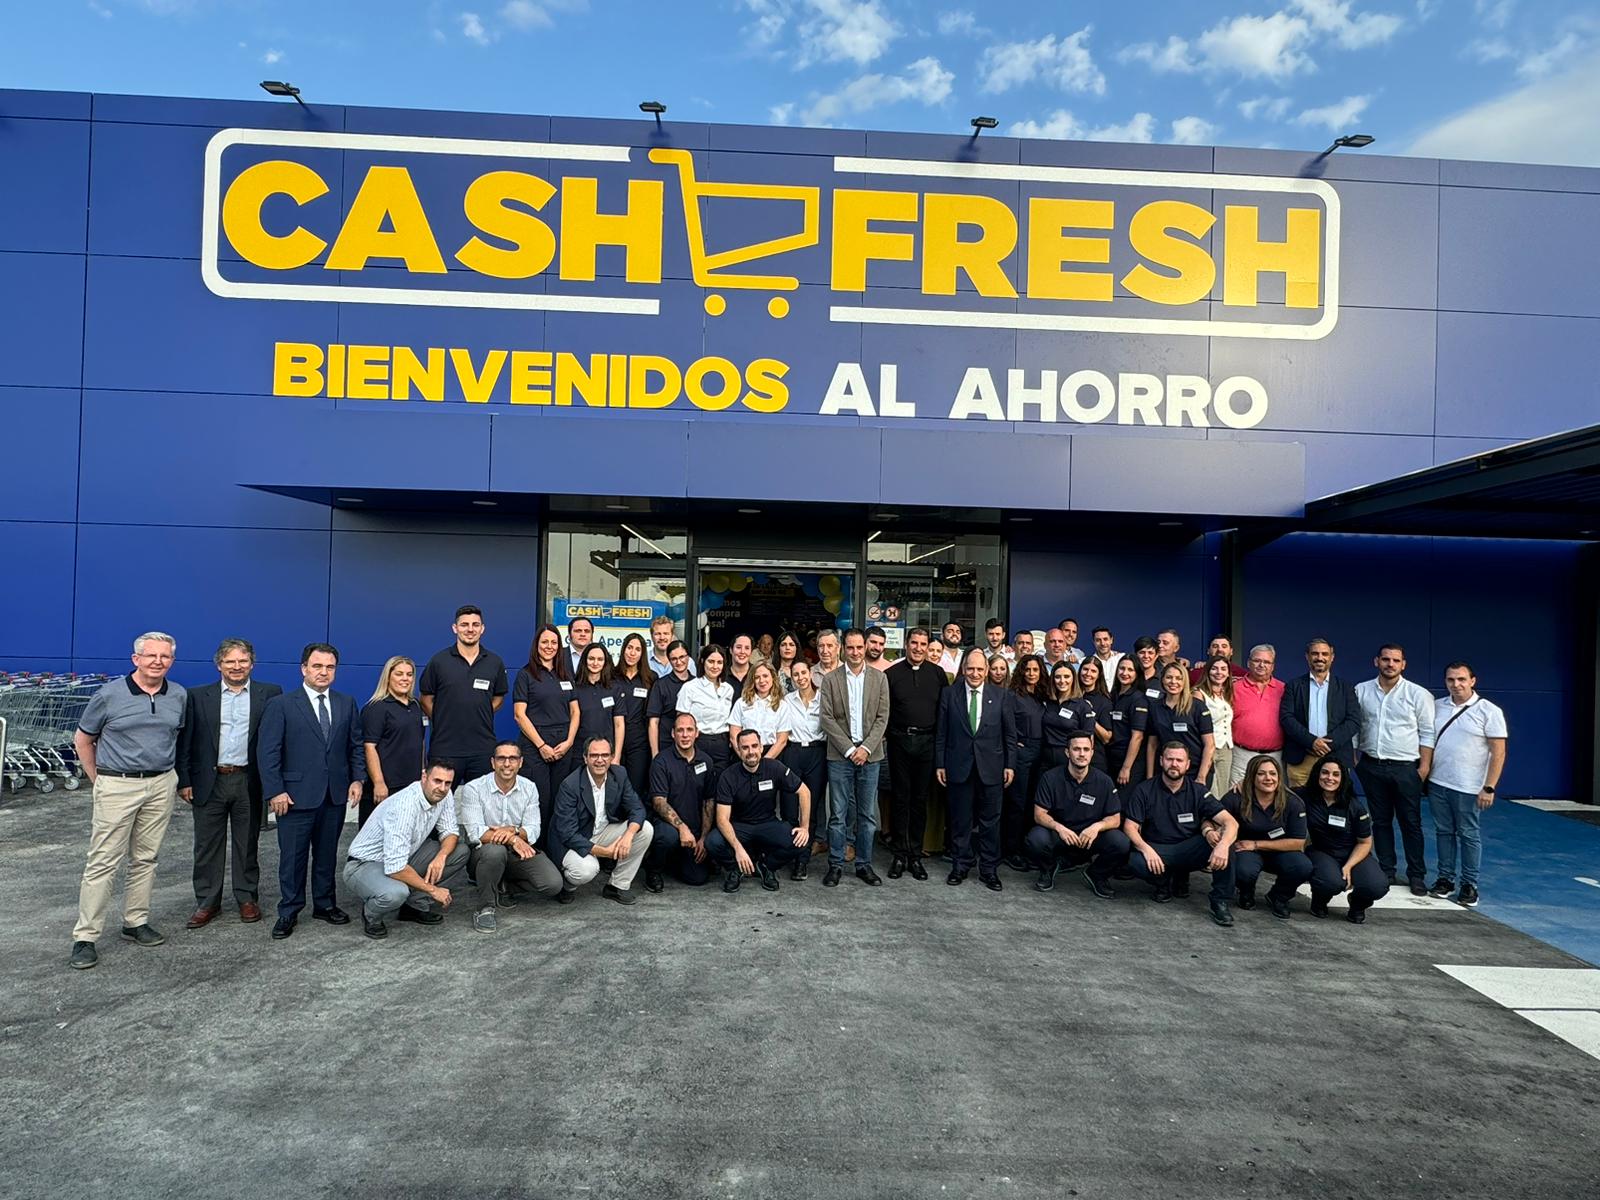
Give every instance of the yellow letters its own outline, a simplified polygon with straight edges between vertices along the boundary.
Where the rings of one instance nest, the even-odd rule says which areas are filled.
[[[328,185],[312,169],[299,162],[275,160],[251,165],[236,177],[223,200],[221,210],[222,227],[233,248],[247,261],[267,269],[288,270],[306,266],[327,246],[325,241],[299,226],[287,235],[277,236],[267,233],[261,221],[261,210],[268,196],[284,194],[301,207],[328,192]]]
[[[1113,281],[1109,272],[1072,272],[1061,270],[1064,263],[1110,263],[1110,238],[1068,236],[1066,229],[1111,229],[1115,226],[1113,201],[1032,197],[1029,204],[1029,240],[1027,294],[1030,299],[1111,301]]]
[[[1317,209],[1291,208],[1286,213],[1286,241],[1279,243],[1262,243],[1258,236],[1259,211],[1256,207],[1228,205],[1224,215],[1224,280],[1223,301],[1224,305],[1256,306],[1258,277],[1262,273],[1277,273],[1285,275],[1285,304],[1291,308],[1317,308],[1320,298],[1320,213]]]
[[[866,287],[866,267],[869,260],[911,262],[915,254],[915,239],[912,233],[872,230],[869,224],[875,220],[913,222],[917,220],[918,196],[914,193],[839,189],[834,192],[832,267],[832,288],[837,291],[864,291]]]
[[[412,273],[442,274],[447,271],[425,213],[406,168],[371,166],[355,198],[324,266],[329,270],[361,271],[372,258],[401,260]]]

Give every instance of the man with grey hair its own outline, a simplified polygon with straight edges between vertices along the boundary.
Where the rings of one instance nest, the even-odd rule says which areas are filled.
[[[816,639],[816,647],[819,655],[818,662],[811,668],[814,679],[820,689],[821,679],[840,666],[840,641],[837,632],[829,628],[818,633]]]
[[[213,657],[221,680],[189,690],[184,726],[178,742],[178,796],[192,807],[194,822],[194,885],[197,907],[187,924],[189,930],[201,929],[220,913],[226,860],[231,857],[234,898],[243,923],[260,922],[258,845],[264,805],[257,755],[260,724],[267,702],[283,692],[279,685],[251,680],[256,655],[250,642],[241,638],[224,638]],[[224,852],[231,842],[231,856]]]
[[[1229,784],[1230,789],[1243,781],[1250,761],[1258,755],[1269,755],[1282,769],[1284,737],[1280,716],[1285,688],[1282,682],[1274,678],[1276,651],[1270,644],[1258,644],[1249,651],[1246,675],[1234,681],[1233,754]]]
[[[74,737],[74,749],[94,792],[91,839],[80,887],[79,910],[69,965],[77,969],[93,968],[98,962],[96,947],[111,903],[115,874],[125,858],[129,862],[120,935],[140,946],[158,946],[166,940],[148,921],[157,855],[171,817],[177,789],[177,741],[185,721],[187,694],[183,687],[166,679],[175,657],[176,639],[162,632],[147,632],[133,640],[132,672],[107,683],[87,704]]]

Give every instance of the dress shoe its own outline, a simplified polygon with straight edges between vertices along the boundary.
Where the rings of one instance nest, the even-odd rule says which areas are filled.
[[[161,945],[166,941],[165,936],[146,923],[132,927],[124,926],[121,930],[121,936],[126,940],[132,941],[141,946],[152,947]]]
[[[374,920],[366,917],[363,913],[363,932],[366,937],[376,940],[380,940],[387,937],[388,931],[385,922],[381,919]]]
[[[645,886],[647,891],[653,894],[661,893],[664,889],[664,875],[658,871],[646,871]]]
[[[502,908],[509,908],[516,907],[521,901],[521,897],[509,890],[499,889],[496,895],[496,906]]]
[[[573,888],[568,888],[564,887],[558,894],[556,898],[556,902],[563,905],[569,905],[575,902],[576,898],[576,890]]]
[[[825,875],[823,882],[824,887],[834,888],[838,886],[842,877],[842,867],[835,865],[830,865]]]
[[[922,859],[919,857],[910,860],[908,864],[907,871],[914,880],[925,881],[930,877],[924,865]]]
[[[239,914],[242,923],[256,923],[262,920],[262,911],[258,903],[251,901],[247,901],[240,905]]]
[[[1273,916],[1279,919],[1286,920],[1291,918],[1290,902],[1288,900],[1273,896],[1269,894],[1268,901]]]
[[[947,877],[946,883],[950,886],[959,886],[967,879],[968,872],[953,868]]]
[[[1083,872],[1085,883],[1097,898],[1108,900],[1115,899],[1116,893],[1107,881],[1098,880],[1086,867]]]
[[[990,875],[984,876],[980,875],[980,880],[987,889],[991,891],[998,892],[1003,890],[1003,886],[1002,882],[997,875]]]
[[[1218,925],[1224,927],[1230,927],[1235,923],[1227,901],[1219,900],[1211,900],[1209,906],[1211,919]]]
[[[326,909],[314,910],[312,915],[314,919],[323,921],[331,925],[340,926],[350,923],[350,916],[335,905]]]
[[[1415,896],[1422,897],[1428,895],[1428,889],[1423,879],[1411,879],[1409,882],[1410,893]]]
[[[893,856],[888,872],[888,878],[893,879],[899,879],[904,875],[906,868],[906,862],[903,856],[897,854]]]
[[[203,907],[196,910],[187,921],[186,928],[190,930],[196,930],[202,928],[218,916],[220,909]]]
[[[1034,889],[1041,892],[1047,892],[1053,890],[1056,878],[1061,866],[1059,860],[1053,860],[1049,865],[1039,870],[1038,877],[1034,885]]]
[[[602,889],[603,897],[625,906],[630,906],[637,903],[637,898],[630,889],[620,889],[609,883]]]
[[[69,966],[74,969],[89,969],[95,967],[98,961],[97,951],[93,942],[85,941],[75,941],[69,960]]]
[[[770,892],[779,890],[780,883],[776,874],[765,861],[761,861],[756,864],[761,886],[765,890]]]
[[[723,893],[732,893],[738,891],[742,883],[742,874],[737,868],[724,871],[722,886]]]
[[[856,869],[857,878],[867,885],[873,887],[881,886],[883,881],[870,865]]]
[[[275,923],[271,932],[271,937],[275,940],[284,940],[291,936],[296,926],[296,918],[280,918]]]
[[[398,920],[428,925],[438,924],[443,921],[443,915],[431,909],[419,909],[411,905],[407,904],[401,907],[396,915]]]
[[[1237,890],[1237,907],[1246,911],[1253,910],[1256,906],[1257,902],[1254,890],[1240,886]]]
[[[1026,872],[1030,869],[1030,865],[1027,860],[1020,854],[1014,854],[1009,856],[1004,860],[1006,866],[1015,871],[1022,872]]]

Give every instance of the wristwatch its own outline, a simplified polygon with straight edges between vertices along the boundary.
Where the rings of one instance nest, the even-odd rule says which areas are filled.
[[[1490,785],[1486,785],[1480,790],[1483,792],[1492,795],[1496,794],[1496,788]]]

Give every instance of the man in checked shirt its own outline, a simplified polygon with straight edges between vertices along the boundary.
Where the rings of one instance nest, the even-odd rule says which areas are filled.
[[[377,940],[388,936],[384,916],[399,909],[399,919],[429,925],[440,923],[453,897],[444,883],[466,868],[470,851],[461,841],[451,789],[455,773],[453,765],[440,759],[429,759],[420,780],[395,793],[376,809],[350,845],[344,875],[347,884],[363,901],[364,935]]]

